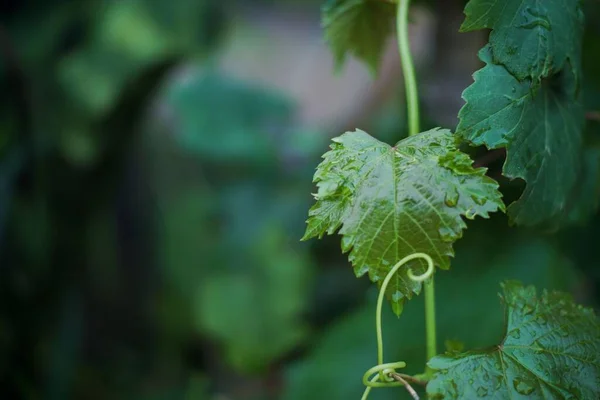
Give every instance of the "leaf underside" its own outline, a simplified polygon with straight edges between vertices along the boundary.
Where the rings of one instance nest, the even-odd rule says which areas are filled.
[[[371,280],[380,284],[395,264],[404,257],[417,252],[429,253],[438,267],[448,270],[453,253],[452,243],[461,237],[466,225],[461,216],[473,219],[478,215],[487,218],[489,213],[504,208],[496,181],[485,176],[486,169],[472,167],[472,159],[457,149],[454,135],[449,130],[434,129],[400,141],[393,148],[362,131],[348,132],[333,140],[330,151],[326,153],[314,176],[319,191],[315,196],[317,201],[309,213],[308,225],[303,240],[339,231],[342,236],[342,250],[349,253],[349,258],[358,277],[368,273]],[[387,293],[396,314],[400,314],[405,300],[420,292],[423,283],[411,281],[406,274],[410,268],[417,274],[425,271],[425,264],[420,260],[414,260],[401,268],[388,286]]]
[[[580,68],[582,36],[584,21],[580,0],[556,0],[552,1],[528,0],[470,0],[465,9],[466,18],[461,27],[462,32],[483,29],[492,29],[489,40],[493,48],[493,59],[495,63],[504,65],[518,80],[531,79],[536,81],[562,70],[568,59],[575,70],[577,81]]]
[[[507,148],[507,157],[502,173],[510,179],[520,178],[526,181],[527,185],[522,197],[508,207],[508,213],[513,223],[528,225],[554,224],[565,211],[578,177],[582,147],[583,111],[578,98],[577,84],[572,69],[567,68],[561,73],[538,82],[528,79],[520,81],[503,66],[492,62],[492,48],[488,45],[479,53],[486,66],[474,74],[475,82],[462,93],[466,103],[459,113],[460,120],[456,134],[475,145],[485,145],[488,149]]]
[[[325,30],[325,37],[331,48],[335,59],[336,69],[340,69],[344,62],[347,54],[351,54],[367,64],[372,73],[377,73],[388,36],[392,33],[395,14],[395,5],[384,1],[362,0],[329,0],[322,9],[322,24]]]
[[[570,296],[559,292],[543,292],[539,299],[533,286],[525,287],[517,281],[503,283],[503,301],[505,305],[507,326],[505,337],[501,344],[490,349],[463,353],[451,353],[433,358],[428,365],[437,372],[427,386],[427,394],[434,399],[469,399],[482,398],[505,399],[597,399],[600,394],[600,323],[593,310],[574,304]]]

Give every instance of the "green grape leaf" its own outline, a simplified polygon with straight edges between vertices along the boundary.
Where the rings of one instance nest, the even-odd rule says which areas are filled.
[[[485,145],[488,149],[507,148],[507,157],[502,174],[511,179],[520,178],[526,180],[527,186],[520,199],[507,208],[512,222],[522,225],[535,225],[547,223],[563,212],[577,180],[582,150],[583,110],[579,101],[574,77],[569,68],[553,78],[536,83],[528,79],[519,81],[502,66],[492,63],[490,45],[480,51],[480,58],[488,65],[474,74],[475,82],[463,92],[466,103],[459,113],[458,135],[475,145]]]
[[[368,273],[371,280],[380,284],[397,261],[415,252],[424,252],[431,256],[438,267],[448,270],[453,253],[452,243],[461,237],[466,225],[461,216],[473,219],[478,215],[487,218],[489,213],[504,208],[497,182],[485,176],[486,169],[472,167],[472,159],[457,149],[455,138],[449,130],[434,129],[400,141],[393,148],[362,131],[348,132],[334,139],[330,151],[326,153],[314,176],[319,191],[315,196],[317,201],[309,213],[308,225],[303,240],[337,231],[342,235],[342,250],[348,253],[357,277]],[[407,271],[412,268],[415,273],[422,273],[426,267],[421,260],[414,260],[401,268],[389,284],[387,293],[396,314],[400,314],[405,300],[420,292],[423,283],[408,279]]]
[[[367,64],[373,73],[377,72],[387,39],[393,29],[396,6],[390,2],[369,0],[329,0],[322,9],[322,24],[325,30],[325,37],[333,52],[337,69],[341,68],[348,52]]]
[[[574,0],[543,1],[535,0],[470,0],[465,9],[466,18],[461,27],[462,32],[483,29],[492,29],[489,40],[493,50],[494,62],[503,65],[520,80],[531,78],[536,81],[562,70],[568,59],[575,71],[580,71],[581,48],[584,19],[580,1]],[[577,80],[579,72],[575,72]]]
[[[461,353],[449,353],[434,358],[427,364],[437,372],[427,386],[429,397],[436,399],[503,398],[512,399],[565,399],[569,398],[588,399],[597,398],[600,391],[600,322],[592,310],[575,304],[569,295],[554,291],[545,291],[539,298],[533,285],[526,287],[514,280],[503,283],[503,301],[505,305],[507,326],[504,340],[498,345],[488,349]]]

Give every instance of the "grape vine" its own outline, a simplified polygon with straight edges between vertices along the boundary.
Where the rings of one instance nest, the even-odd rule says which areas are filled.
[[[415,400],[420,397],[410,383],[425,384],[428,397],[439,399],[514,398],[524,395],[535,398],[598,398],[600,394],[600,323],[593,311],[574,304],[569,295],[545,291],[539,298],[534,288],[510,281],[501,283],[508,324],[504,341],[490,349],[438,355],[436,331],[434,282],[435,266],[446,271],[454,254],[453,243],[461,237],[467,221],[497,211],[507,211],[512,224],[556,229],[571,220],[574,214],[585,214],[578,203],[582,189],[578,185],[583,148],[583,109],[581,99],[583,14],[580,2],[568,0],[537,1],[527,0],[495,2],[472,0],[466,5],[463,31],[491,28],[490,41],[479,54],[486,66],[475,74],[475,82],[462,94],[466,102],[459,115],[460,122],[455,133],[439,128],[420,133],[417,83],[408,40],[408,14],[410,1],[328,0],[323,10],[324,33],[340,66],[349,52],[377,70],[387,35],[393,31],[394,16],[405,83],[408,112],[408,137],[390,146],[359,130],[336,137],[314,175],[316,203],[309,212],[304,240],[340,232],[343,252],[347,252],[357,277],[367,274],[380,288],[376,312],[377,364],[363,375],[366,400],[372,388],[403,386]],[[381,319],[383,297],[387,297],[399,317],[407,300],[420,293],[424,286],[428,363],[423,374],[411,376],[396,372],[407,365],[402,361],[384,364]],[[487,176],[485,168],[473,168],[473,160],[458,148],[460,144],[484,145],[489,149],[506,148],[507,154],[503,176],[523,179],[527,185],[520,199],[505,208],[499,183]],[[584,179],[598,194],[597,183]],[[586,201],[586,207],[597,207],[597,201]]]

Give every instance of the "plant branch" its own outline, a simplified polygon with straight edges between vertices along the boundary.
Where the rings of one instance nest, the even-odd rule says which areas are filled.
[[[437,355],[437,345],[436,326],[435,303],[434,276],[432,276],[425,284],[425,308],[426,330],[427,345],[426,350],[427,360],[431,359]],[[427,365],[425,375],[429,378],[432,376],[433,372]]]
[[[420,400],[420,399],[417,393],[411,385],[405,380],[401,374],[395,373],[390,373],[391,378],[392,377],[403,384],[406,389],[414,400]]]
[[[420,125],[418,92],[413,60],[410,49],[410,44],[408,30],[408,13],[410,0],[400,0],[398,4],[397,19],[397,28],[398,44],[405,84],[408,111],[409,129],[409,136],[417,135],[420,131]]]
[[[409,126],[408,128],[409,136],[414,136],[420,132],[420,123],[418,91],[413,60],[411,55],[408,28],[408,13],[410,4],[410,0],[400,0],[398,4],[397,19],[397,26],[398,44],[405,84],[407,101]],[[425,289],[426,325],[427,349],[427,361],[437,354],[437,343],[435,313],[434,278],[433,276],[424,283]],[[430,377],[432,371],[427,367],[425,374],[426,377]]]

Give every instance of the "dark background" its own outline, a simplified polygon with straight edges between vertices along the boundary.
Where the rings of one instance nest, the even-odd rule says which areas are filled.
[[[403,87],[393,39],[378,78],[373,80],[365,67],[352,59],[337,76],[319,25],[320,1],[121,0],[92,1],[6,0],[0,3],[0,397],[9,399],[277,399],[296,400],[360,398],[362,373],[375,364],[374,285],[355,278],[336,236],[306,243],[299,242],[312,198],[312,174],[330,138],[356,126],[391,144],[405,136]],[[508,227],[505,216],[499,215],[472,223],[457,247],[451,272],[439,272],[437,285],[439,341],[461,340],[468,348],[495,344],[502,338],[503,314],[497,295],[501,279],[519,279],[542,288],[572,291],[580,303],[598,305],[600,214],[587,223],[552,234]],[[480,65],[475,53],[486,42],[486,32],[458,34],[464,1],[420,1],[413,11],[413,49],[418,70],[426,127],[455,127],[461,91],[471,83],[471,75]],[[385,361],[406,360],[408,373],[421,373],[424,360],[423,298],[415,298],[397,320],[386,306],[384,319]],[[586,80],[584,87],[591,135],[598,135],[600,73],[593,63],[600,54],[596,6],[589,1],[585,46]],[[472,155],[498,179],[503,154],[474,149]],[[372,399],[395,399],[408,396],[400,389],[373,390]],[[523,185],[501,181],[507,199],[516,198]]]

